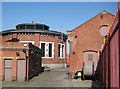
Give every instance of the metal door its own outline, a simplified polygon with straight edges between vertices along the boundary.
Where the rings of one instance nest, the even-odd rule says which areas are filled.
[[[17,74],[17,80],[20,81],[25,81],[25,60],[18,60],[17,63],[18,61],[17,65],[18,63]]]
[[[5,60],[4,71],[5,71],[5,75],[4,80],[7,81],[12,81],[12,60],[7,60],[9,59]]]

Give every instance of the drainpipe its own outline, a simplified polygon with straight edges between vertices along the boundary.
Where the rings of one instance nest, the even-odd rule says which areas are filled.
[[[26,81],[30,80],[28,78],[28,70],[27,72],[28,66],[27,68],[28,64],[28,59],[26,51],[26,48],[23,48],[23,51],[25,55],[26,65],[26,71],[25,69],[26,72],[25,77],[25,81]]]

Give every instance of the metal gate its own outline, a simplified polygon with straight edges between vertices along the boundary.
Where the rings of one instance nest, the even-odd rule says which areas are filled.
[[[4,80],[7,81],[12,81],[12,59],[7,60],[9,59],[5,59],[5,63],[4,68],[5,75]]]
[[[18,60],[17,63],[18,67],[17,68],[17,81],[25,81],[25,60]]]

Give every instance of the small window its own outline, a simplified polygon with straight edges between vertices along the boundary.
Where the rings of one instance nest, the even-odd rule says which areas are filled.
[[[49,28],[50,27],[44,26],[44,30],[48,30]]]
[[[29,29],[34,29],[34,25],[26,25],[26,28]]]
[[[25,29],[25,25],[18,26],[21,28],[19,29]]]
[[[42,26],[36,25],[36,29],[44,29],[44,27]]]
[[[92,61],[93,59],[93,55],[92,54],[88,54],[88,61]]]

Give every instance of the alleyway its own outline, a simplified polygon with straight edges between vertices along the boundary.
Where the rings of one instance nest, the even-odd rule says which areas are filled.
[[[68,79],[68,75],[66,73],[69,71],[65,69],[58,69],[60,70],[56,70],[48,71],[44,72],[38,76],[35,77],[28,82],[20,82],[14,81],[16,82],[12,81],[14,82],[9,82],[3,81],[3,87],[13,87],[11,88],[16,87],[18,88],[16,89],[20,89],[17,87],[29,87],[29,88],[32,87],[31,89],[33,89],[34,86],[35,89],[38,89],[38,87],[43,87],[41,88],[45,87],[50,88],[50,87],[54,88],[53,87],[55,88],[62,87],[66,89],[74,89],[78,88],[79,89],[85,87],[85,89],[91,89],[92,86],[94,86],[99,89],[97,85],[90,80],[87,80],[83,81],[80,79],[74,80],[76,79]],[[8,88],[2,88],[5,89],[10,89]],[[23,89],[25,88],[21,88]]]

